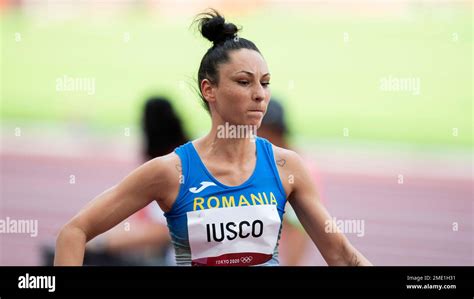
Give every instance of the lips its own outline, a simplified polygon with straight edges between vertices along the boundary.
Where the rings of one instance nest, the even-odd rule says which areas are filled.
[[[262,117],[264,116],[264,112],[261,110],[250,110],[248,111],[249,115],[255,116]]]

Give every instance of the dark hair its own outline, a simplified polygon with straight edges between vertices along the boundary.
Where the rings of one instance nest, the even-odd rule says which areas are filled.
[[[268,104],[266,112],[263,118],[261,123],[261,127],[265,127],[265,126],[270,128],[280,135],[286,135],[289,133],[288,128],[286,122],[284,109],[282,105],[276,97],[272,97]]]
[[[149,160],[161,156],[168,154],[180,145],[184,144],[188,139],[183,130],[180,120],[169,101],[165,97],[157,96],[156,97],[152,97],[147,100],[144,107],[142,123],[145,140],[144,141],[144,156],[145,160]]]
[[[199,30],[204,37],[213,43],[213,46],[207,50],[201,61],[198,73],[198,89],[200,92],[200,96],[204,103],[207,111],[210,111],[208,102],[205,99],[202,94],[201,85],[202,80],[207,79],[213,84],[219,84],[219,79],[218,66],[229,61],[229,52],[243,48],[253,50],[260,53],[260,51],[252,41],[237,36],[237,33],[240,29],[232,23],[226,23],[225,18],[214,9],[210,9],[210,12],[206,12],[198,15],[193,23],[197,22],[199,25]]]

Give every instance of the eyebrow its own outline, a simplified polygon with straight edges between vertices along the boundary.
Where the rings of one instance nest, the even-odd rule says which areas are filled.
[[[253,75],[255,74],[249,71],[241,70],[243,71],[240,71],[234,74],[243,73],[245,73],[251,76],[255,76]],[[263,75],[261,76],[263,77],[271,75],[269,74],[271,73],[267,73]]]

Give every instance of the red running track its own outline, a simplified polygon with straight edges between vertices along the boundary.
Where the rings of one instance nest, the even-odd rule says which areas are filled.
[[[348,233],[348,237],[356,247],[376,265],[473,265],[473,202],[472,191],[473,181],[469,179],[450,179],[406,178],[403,184],[398,184],[396,178],[338,173],[321,172],[326,206],[334,218],[342,219],[364,220],[364,237]],[[39,232],[37,237],[21,234],[0,234],[0,265],[37,265],[41,263],[40,249],[43,244],[53,243],[60,227],[84,205],[98,194],[116,183],[139,164],[134,160],[120,160],[95,156],[96,157],[71,158],[47,156],[30,156],[4,153],[1,157],[1,218],[24,219],[37,219],[39,226]],[[314,244],[308,243],[306,250],[302,251],[305,265],[325,265]],[[71,175],[75,175],[75,184],[70,183]],[[458,231],[453,230],[453,223],[457,223]]]

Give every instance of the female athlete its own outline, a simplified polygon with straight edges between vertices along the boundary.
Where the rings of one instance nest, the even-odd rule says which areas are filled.
[[[369,261],[351,245],[347,238],[334,227],[330,216],[320,201],[311,177],[302,160],[295,152],[274,146],[265,139],[256,136],[255,131],[260,125],[270,99],[270,72],[262,55],[254,43],[237,35],[239,29],[214,10],[199,16],[197,20],[201,34],[213,43],[202,59],[198,73],[198,84],[201,97],[211,117],[212,125],[208,134],[176,148],[174,152],[143,164],[117,184],[96,197],[60,230],[56,246],[55,265],[82,265],[86,243],[98,235],[110,229],[154,200],[165,213],[178,265],[232,266],[253,265],[278,265],[278,243],[286,200],[291,204],[304,228],[329,265],[372,265]]]

